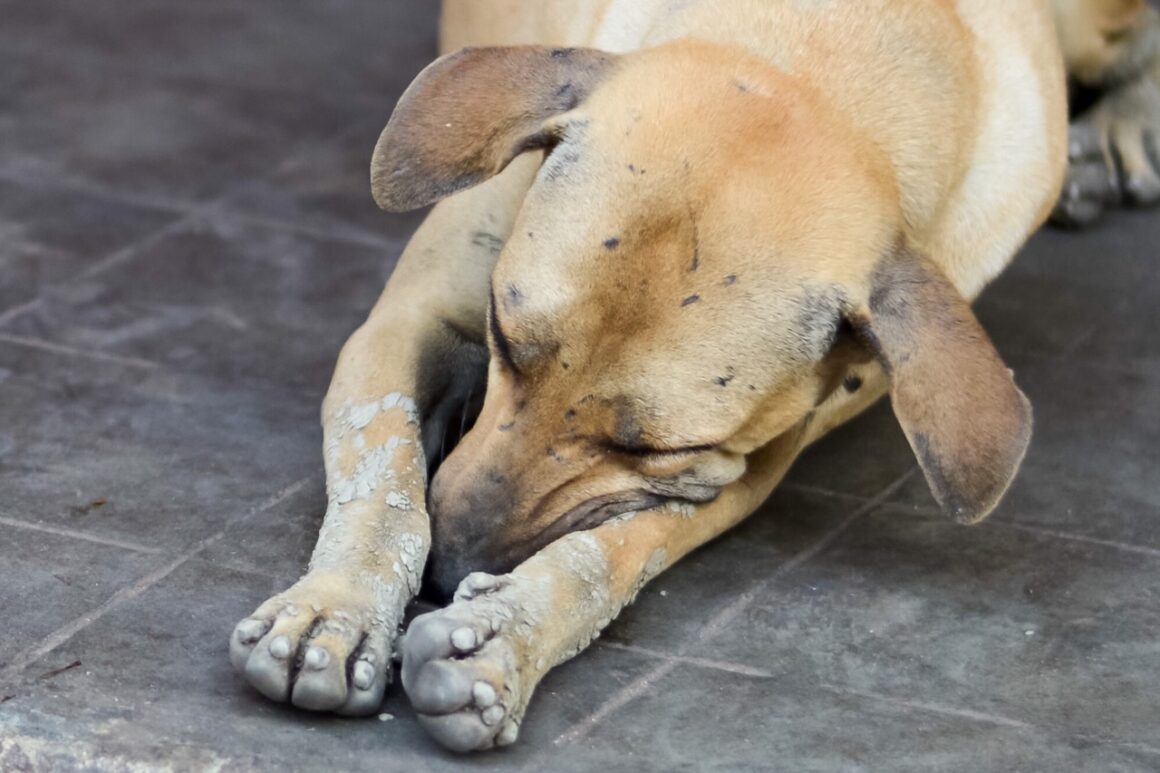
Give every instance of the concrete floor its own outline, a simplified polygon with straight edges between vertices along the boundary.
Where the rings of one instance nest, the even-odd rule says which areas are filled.
[[[417,219],[382,215],[371,204],[366,182],[369,151],[399,92],[433,53],[435,3],[380,0],[0,2],[0,769],[440,770],[449,768],[576,770],[1158,770],[1160,758],[1160,215],[1122,213],[1087,234],[1042,233],[977,306],[981,317],[1036,406],[1037,433],[1021,477],[996,516],[980,528],[959,528],[936,514],[888,406],[882,405],[813,448],[761,514],[657,580],[590,651],[548,676],[515,747],[463,762],[429,743],[397,691],[378,720],[340,720],[286,710],[260,699],[234,676],[225,655],[232,624],[299,575],[323,509],[318,406],[339,346],[371,305]]]

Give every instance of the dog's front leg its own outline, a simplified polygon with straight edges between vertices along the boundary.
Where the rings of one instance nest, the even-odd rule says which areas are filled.
[[[265,602],[248,618],[236,626],[229,651],[235,668],[265,696],[303,708],[357,714],[372,712],[380,705],[390,669],[391,646],[406,605],[416,592],[430,542],[430,530],[424,504],[426,465],[419,428],[421,411],[413,340],[425,337],[399,319],[372,318],[345,346],[323,409],[324,447],[328,495],[327,511],[307,573],[289,589]]]
[[[506,575],[472,574],[463,580],[450,607],[415,618],[403,639],[403,683],[422,724],[441,745],[461,753],[514,743],[533,691],[548,671],[582,651],[649,580],[695,549],[738,523],[765,499],[799,450],[799,438],[786,436],[749,458],[749,471],[742,480],[725,488],[717,499],[704,505],[660,508],[609,521],[596,528],[563,536]]]
[[[485,388],[487,358],[484,333],[490,273],[539,160],[528,156],[485,185],[438,204],[416,233],[368,320],[345,345],[322,410],[328,497],[327,511],[307,573],[289,589],[267,601],[235,628],[230,641],[231,663],[249,682],[267,697],[302,708],[356,715],[377,711],[390,673],[392,649],[407,605],[417,591],[431,541],[426,504],[427,460],[442,458],[445,438],[458,438],[466,428],[470,404]]]

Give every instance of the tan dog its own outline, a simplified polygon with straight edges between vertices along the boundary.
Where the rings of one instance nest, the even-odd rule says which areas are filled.
[[[417,232],[372,314],[343,350],[323,412],[330,505],[308,574],[236,627],[230,646],[234,665],[264,695],[305,708],[355,714],[374,712],[384,695],[396,633],[431,551],[431,581],[456,602],[415,620],[402,643],[404,685],[425,726],[445,746],[465,751],[513,742],[535,685],[549,669],[582,650],[651,577],[758,508],[804,446],[888,393],[939,505],[961,523],[975,523],[992,511],[1016,473],[1031,433],[1031,409],[967,306],[1051,212],[1065,183],[1069,150],[1064,61],[1077,78],[1115,86],[1076,135],[1062,216],[1085,221],[1126,194],[1141,202],[1160,191],[1145,148],[1157,119],[1157,16],[1136,0],[1056,0],[993,0],[447,0],[441,48],[480,47],[445,56],[422,73],[400,102],[374,153],[375,198],[386,210],[410,209],[442,199]],[[444,460],[445,438],[455,439],[481,396],[478,419]]]

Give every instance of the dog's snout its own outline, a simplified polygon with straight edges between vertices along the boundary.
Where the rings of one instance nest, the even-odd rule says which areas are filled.
[[[434,551],[428,566],[428,573],[424,587],[425,594],[433,601],[443,604],[450,603],[459,584],[465,577],[473,571],[467,564],[454,555],[439,551],[437,555]]]
[[[445,602],[450,600],[460,582],[470,573],[479,571],[498,572],[508,570],[499,559],[503,551],[503,539],[511,524],[516,500],[509,478],[493,470],[468,467],[453,455],[435,476],[430,489],[428,503],[432,526],[433,538],[426,583],[431,594]]]

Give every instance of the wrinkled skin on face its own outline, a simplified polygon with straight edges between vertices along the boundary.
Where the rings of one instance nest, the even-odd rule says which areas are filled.
[[[849,364],[872,358],[849,320],[849,312],[866,302],[873,267],[898,239],[890,176],[876,149],[859,144],[801,85],[735,54],[689,45],[635,54],[581,105],[550,120],[551,146],[493,274],[488,337],[492,355],[482,414],[433,479],[429,503],[434,527],[433,580],[446,591],[470,571],[504,572],[570,530],[589,528],[617,515],[652,507],[684,508],[711,499],[746,471],[746,456],[786,433],[803,433],[813,409],[840,385]]]

